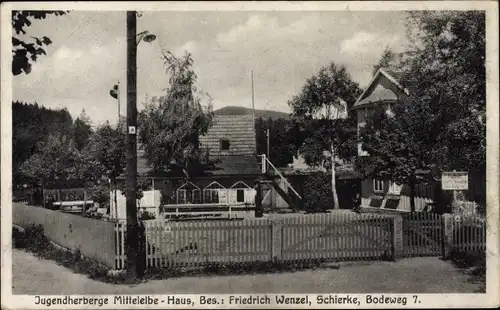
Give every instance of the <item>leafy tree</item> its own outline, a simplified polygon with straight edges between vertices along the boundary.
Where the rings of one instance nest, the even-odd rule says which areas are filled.
[[[94,157],[104,168],[103,174],[110,179],[115,189],[117,188],[116,178],[125,171],[126,163],[126,141],[125,128],[123,125],[124,120],[123,119],[115,129],[109,123],[99,126],[90,138],[88,147],[89,151]],[[116,191],[115,193],[114,202],[116,207],[117,202]]]
[[[409,31],[409,36],[413,44],[400,65],[405,74],[402,81],[409,94],[403,102],[394,106],[391,117],[380,110],[369,120],[361,135],[363,147],[371,156],[359,159],[358,166],[367,175],[378,175],[402,184],[410,184],[411,207],[414,212],[414,185],[425,177],[417,172],[426,172],[425,178],[431,178],[438,181],[443,170],[485,170],[485,106],[485,21],[483,12],[412,12],[409,16],[409,30],[417,29],[413,32]]]
[[[76,168],[78,163],[79,154],[71,138],[67,136],[58,134],[54,134],[49,136],[46,142],[39,142],[38,151],[34,154],[23,164],[21,168],[24,174],[32,180],[39,183],[43,186],[57,184],[59,187],[65,180],[75,179],[77,172]]]
[[[75,172],[74,179],[81,181],[86,189],[89,186],[94,186],[101,178],[102,180],[103,175],[106,170],[105,166],[99,162],[95,156],[90,148],[86,148],[81,151],[77,151],[76,155],[75,166]]]
[[[76,148],[80,151],[88,144],[90,140],[90,136],[92,135],[92,128],[90,119],[87,115],[84,109],[83,109],[80,114],[74,122],[73,127],[73,134],[75,142]]]
[[[391,108],[392,114],[388,114],[383,107],[379,107],[367,121],[360,133],[363,150],[368,152],[369,156],[360,158],[357,162],[358,167],[365,177],[391,180],[399,184],[404,184],[409,186],[411,212],[415,211],[415,189],[417,184],[423,180],[422,172],[431,169],[431,159],[426,142],[421,136],[426,132],[427,121],[424,116],[429,115],[419,106],[401,103]]]
[[[290,126],[290,121],[283,119],[274,119],[269,118],[265,120],[259,117],[256,121],[256,124],[257,154],[267,154],[267,130],[269,129],[269,136],[270,153],[268,156],[273,164],[278,167],[286,167],[288,164],[293,162],[293,157],[295,153],[294,138],[288,131]]]
[[[298,133],[296,144],[299,154],[303,155],[307,164],[329,166],[332,174],[331,186],[334,204],[334,209],[339,207],[335,178],[335,170],[336,162],[340,159],[350,160],[354,156],[356,147],[356,123],[350,109],[361,92],[357,83],[352,80],[345,67],[338,67],[333,63],[320,69],[318,73],[307,80],[300,93],[287,103],[292,107],[293,126]],[[340,117],[347,112],[347,118]]]
[[[46,55],[46,47],[53,42],[47,36],[39,37],[27,37],[27,32],[26,28],[30,27],[32,23],[32,19],[44,19],[51,15],[59,16],[65,14],[65,11],[12,11],[12,23],[13,31],[12,44],[13,46],[12,51],[13,57],[12,68],[12,72],[14,75],[18,75],[22,73],[29,74],[31,71],[32,62],[36,61],[40,55]]]
[[[436,164],[442,169],[485,168],[485,138],[486,87],[485,46],[485,13],[480,11],[447,11],[443,12],[411,12],[408,24],[419,29],[410,38],[414,41],[412,55],[406,63],[411,73],[406,75],[403,82],[409,91],[411,103],[425,106],[431,111],[430,128],[439,149],[435,150]]]
[[[373,71],[372,73],[374,76],[376,72],[381,68],[391,69],[395,70],[402,69],[398,66],[400,66],[400,62],[402,61],[402,54],[397,54],[392,51],[389,47],[386,47],[378,63],[373,67]]]
[[[78,151],[73,140],[69,136],[58,134],[54,134],[49,136],[46,142],[39,142],[38,151],[27,160],[21,167],[23,173],[33,181],[44,186],[50,186],[55,185],[59,187],[65,182],[75,181],[79,183],[83,182],[85,187],[88,182],[92,183],[98,180],[102,175],[102,167],[87,149],[82,152]]]
[[[46,141],[49,136],[57,133],[65,135],[70,134],[73,121],[67,109],[57,110],[53,110],[40,106],[36,103],[32,104],[19,102],[13,102],[12,106],[13,128],[12,142],[13,170],[13,180],[14,184],[18,184],[23,181],[23,176],[20,171],[21,165],[36,152],[39,143]]]
[[[207,132],[212,123],[211,97],[206,94],[200,92],[196,86],[196,75],[192,68],[193,62],[191,55],[187,54],[181,59],[166,51],[163,55],[169,76],[169,85],[164,96],[153,98],[146,104],[145,108],[139,115],[139,137],[143,144],[146,158],[156,171],[166,171],[173,166],[180,167],[187,176],[203,171],[203,167],[209,164],[208,159],[208,153],[200,148],[199,137]],[[208,109],[202,106],[201,101],[203,97],[208,97]]]

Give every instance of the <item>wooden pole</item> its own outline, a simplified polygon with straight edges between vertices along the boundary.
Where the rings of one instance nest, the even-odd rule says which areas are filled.
[[[127,144],[126,193],[126,217],[127,227],[126,250],[127,259],[126,268],[128,277],[133,279],[137,277],[138,232],[137,211],[137,152],[136,134],[137,118],[137,109],[136,105],[137,93],[137,47],[136,34],[137,20],[136,11],[127,11]]]

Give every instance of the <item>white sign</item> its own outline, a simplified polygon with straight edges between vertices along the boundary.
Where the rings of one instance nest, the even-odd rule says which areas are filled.
[[[129,134],[135,134],[136,132],[136,127],[134,126],[129,126],[128,129]]]
[[[468,188],[468,173],[466,172],[443,172],[442,175],[442,189],[445,190],[467,190]]]

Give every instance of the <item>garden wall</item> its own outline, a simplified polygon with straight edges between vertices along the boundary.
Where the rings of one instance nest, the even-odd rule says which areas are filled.
[[[43,226],[45,235],[52,241],[63,247],[73,250],[80,250],[81,254],[87,257],[95,260],[111,268],[115,267],[115,223],[88,218],[80,216],[23,204],[13,203],[12,208],[13,223],[22,227],[26,227],[32,224]]]

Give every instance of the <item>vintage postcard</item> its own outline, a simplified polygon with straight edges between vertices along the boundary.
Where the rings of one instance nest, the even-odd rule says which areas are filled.
[[[499,250],[499,116],[498,1],[485,1],[185,2],[7,2],[1,4],[1,135],[2,309],[73,309],[294,308],[307,309],[499,307],[500,303]]]

